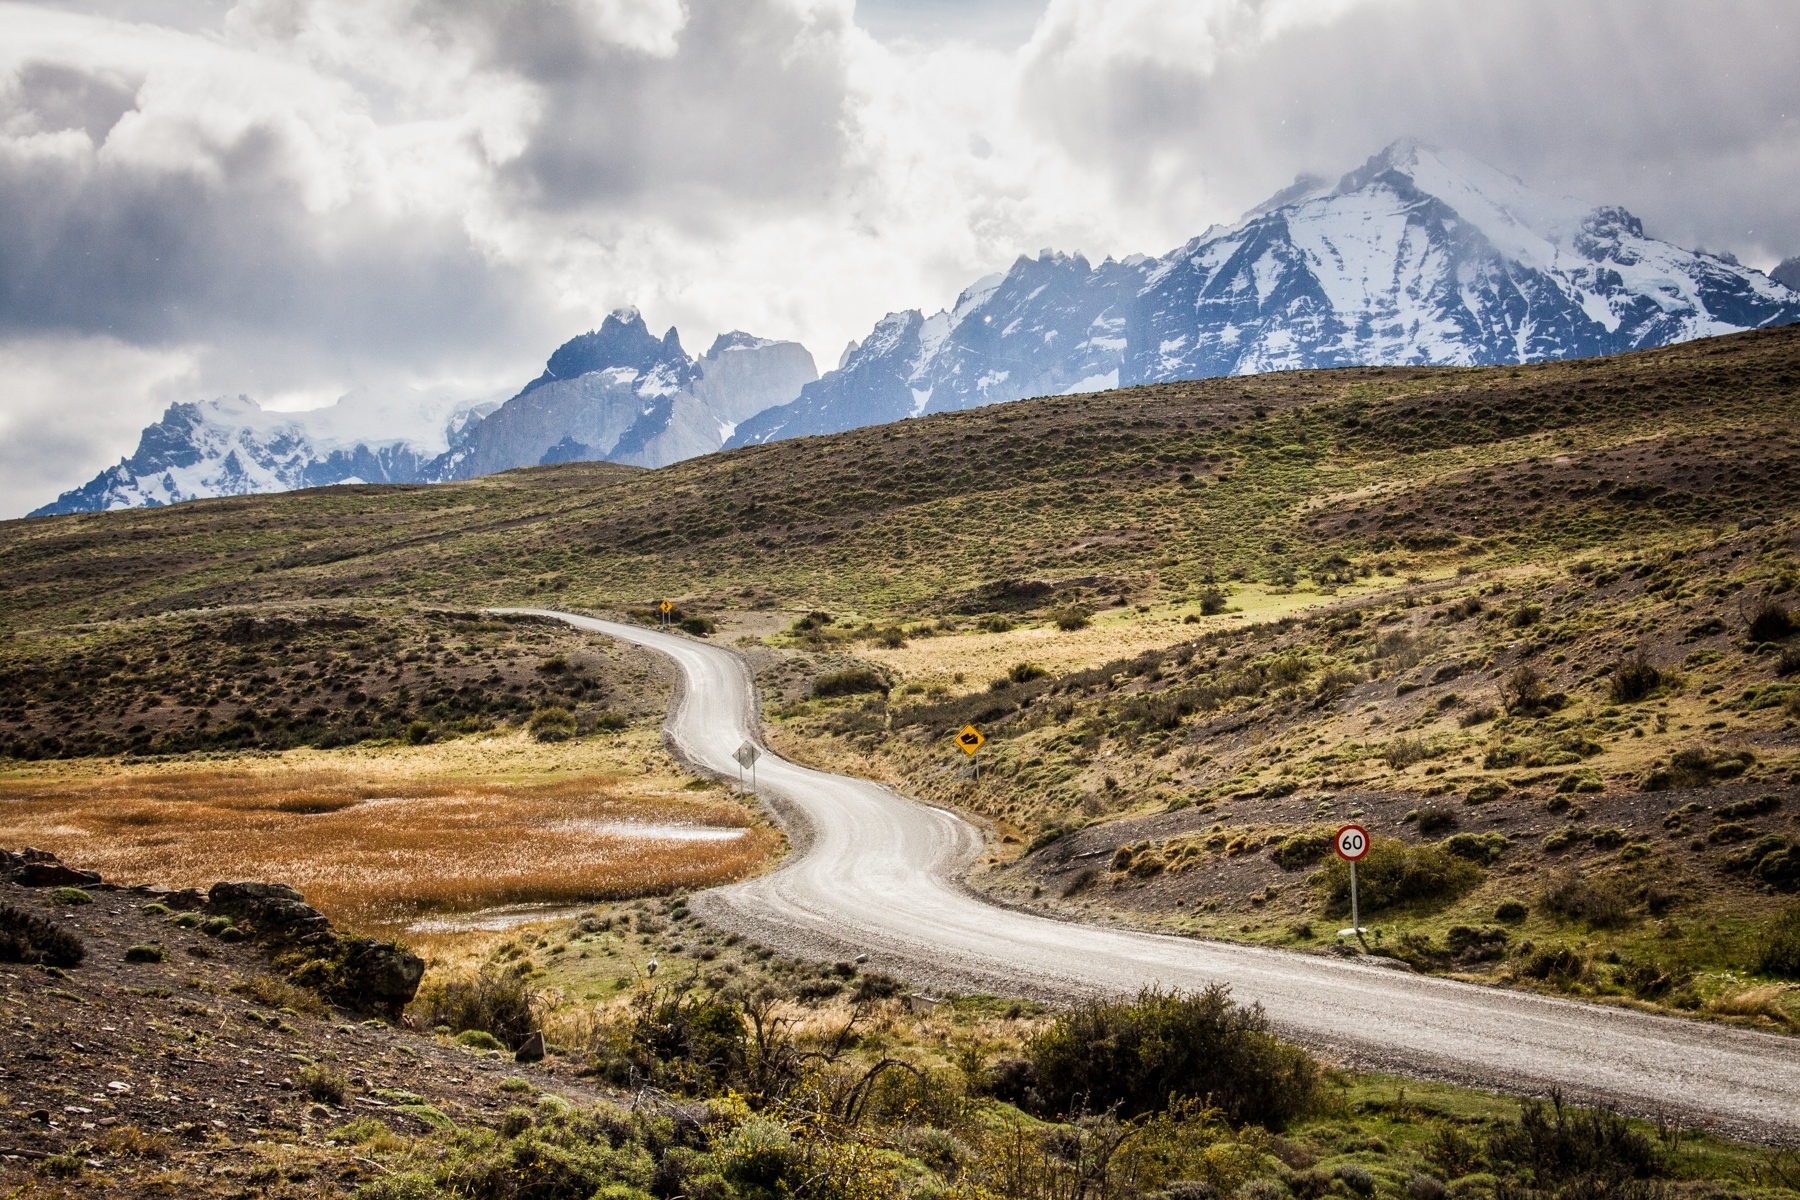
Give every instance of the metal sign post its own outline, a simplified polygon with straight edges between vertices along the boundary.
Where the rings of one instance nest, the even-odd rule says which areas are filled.
[[[971,759],[974,771],[975,782],[979,782],[979,760],[975,757],[977,752],[985,742],[985,737],[974,725],[968,724],[960,731],[956,738],[956,742]]]
[[[758,748],[751,741],[745,740],[732,757],[738,762],[740,769],[740,789],[743,784],[743,773],[745,769],[751,770],[751,782],[750,791],[755,792],[755,775],[754,770],[755,764],[760,755]]]
[[[1354,935],[1360,939],[1365,930],[1360,926],[1357,872],[1357,862],[1368,853],[1370,843],[1368,833],[1361,825],[1349,824],[1338,829],[1334,839],[1334,851],[1349,864],[1352,911],[1352,928],[1339,931],[1339,936]]]

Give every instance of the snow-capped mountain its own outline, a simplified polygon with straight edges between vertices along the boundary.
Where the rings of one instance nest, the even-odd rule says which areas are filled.
[[[377,398],[356,391],[325,408],[299,412],[268,411],[246,396],[170,405],[160,421],[143,429],[136,453],[29,515],[35,516],[161,505],[203,497],[273,492],[338,483],[412,482],[424,467],[455,447],[499,401],[467,401],[432,395]]]
[[[738,331],[720,336],[701,359],[689,358],[673,327],[660,340],[650,333],[637,309],[622,309],[608,316],[599,329],[570,340],[549,357],[545,372],[479,424],[462,443],[423,470],[421,478],[439,480],[467,478],[515,467],[568,461],[603,460],[653,467],[717,450],[747,416],[792,400],[818,375],[810,354],[799,343],[767,341]]]
[[[916,310],[888,315],[839,365],[789,404],[744,422],[727,446],[751,444],[1048,393],[1276,370],[1379,364],[1481,365],[1606,354],[1800,320],[1800,293],[1725,258],[1684,250],[1648,236],[1626,210],[1547,196],[1465,155],[1402,139],[1335,184],[1302,178],[1228,229],[1215,227],[1158,260],[1139,257],[1092,266],[1083,258],[1044,253],[967,289],[952,309],[928,318]]]
[[[160,505],[204,497],[271,492],[341,483],[412,483],[462,479],[521,466],[600,459],[653,467],[717,450],[747,416],[792,400],[818,375],[810,354],[799,343],[770,341],[739,332],[721,335],[701,359],[688,357],[673,327],[659,340],[649,333],[635,308],[609,315],[600,329],[571,339],[550,356],[545,371],[509,400],[457,401],[430,394],[378,399],[358,391],[329,407],[303,412],[272,412],[245,396],[171,405],[160,421],[144,429],[136,453],[29,515],[36,516]]]

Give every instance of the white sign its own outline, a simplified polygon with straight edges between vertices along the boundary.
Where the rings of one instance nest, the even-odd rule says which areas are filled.
[[[760,756],[758,748],[751,742],[746,740],[733,755],[734,759],[743,767],[747,768],[752,766]]]
[[[1349,824],[1340,828],[1335,835],[1335,849],[1338,856],[1353,863],[1368,854],[1369,840],[1367,832],[1361,825]]]

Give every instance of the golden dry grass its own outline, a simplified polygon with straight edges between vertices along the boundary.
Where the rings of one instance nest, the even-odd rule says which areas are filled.
[[[0,845],[38,845],[117,881],[205,887],[223,878],[289,882],[338,923],[353,927],[392,926],[427,912],[461,911],[527,902],[576,902],[710,886],[755,872],[779,850],[780,834],[724,789],[691,791],[647,731],[551,748],[514,736],[404,750],[295,753],[222,762],[43,764],[0,777]],[[739,831],[729,838],[703,841],[645,838],[616,825],[680,825]]]
[[[1396,585],[1396,579],[1363,580],[1325,594],[1308,585],[1293,589],[1274,589],[1258,584],[1230,584],[1230,612],[1200,617],[1197,600],[1154,605],[1146,614],[1131,608],[1104,609],[1094,615],[1088,628],[1066,632],[1049,623],[1031,624],[1001,634],[968,632],[945,636],[912,638],[904,648],[886,649],[872,643],[856,647],[858,657],[882,663],[907,683],[945,687],[953,696],[984,689],[992,679],[1005,676],[1013,665],[1027,661],[1055,674],[1085,670],[1222,629],[1294,615],[1358,594]],[[1189,614],[1200,618],[1197,623],[1186,623]]]

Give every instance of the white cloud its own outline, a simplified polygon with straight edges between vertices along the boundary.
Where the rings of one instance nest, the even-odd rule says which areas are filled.
[[[1046,245],[1100,255],[1162,251],[1259,201],[1303,171],[1342,172],[1402,133],[1461,148],[1539,186],[1632,207],[1657,234],[1767,263],[1800,249],[1800,107],[1789,84],[1800,28],[1784,0],[1599,0],[1573,7],[1559,0],[1046,0],[1033,22],[1027,0],[933,0],[919,8],[878,0],[864,31],[849,0],[244,0],[219,14],[151,0],[97,0],[105,9],[0,4],[0,315],[5,418],[65,487],[112,459],[170,387],[190,398],[243,391],[278,405],[310,404],[358,386],[394,388],[464,380],[473,391],[529,378],[555,344],[629,302],[697,348],[725,328],[803,339],[825,362],[890,308],[943,305],[971,280]],[[85,440],[38,429],[59,360],[69,373],[68,404],[117,429]]]

